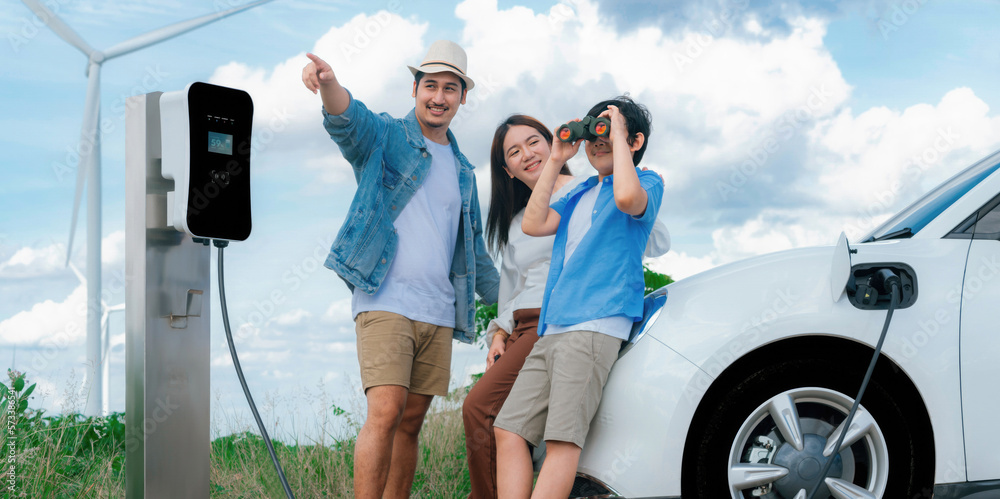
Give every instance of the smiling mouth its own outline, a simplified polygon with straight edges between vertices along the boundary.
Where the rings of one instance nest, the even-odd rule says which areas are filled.
[[[443,107],[428,106],[427,108],[432,114],[437,115],[443,115],[446,111],[447,109]]]
[[[525,172],[528,172],[533,171],[539,167],[541,162],[539,160],[530,164],[526,167],[524,169]]]

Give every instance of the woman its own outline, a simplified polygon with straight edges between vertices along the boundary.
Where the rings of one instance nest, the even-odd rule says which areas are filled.
[[[525,115],[512,115],[499,125],[494,136],[490,155],[492,189],[486,229],[488,242],[502,257],[497,318],[489,324],[486,334],[489,345],[486,372],[468,394],[462,407],[473,499],[495,498],[497,494],[496,459],[496,444],[493,432],[493,422],[508,395],[527,356],[538,339],[537,328],[554,240],[554,236],[532,237],[521,232],[523,210],[549,156],[553,135],[540,121]],[[658,256],[669,249],[669,236],[663,223],[656,222],[645,252],[647,256]],[[552,200],[558,200],[587,176],[573,177],[564,165],[556,183]]]

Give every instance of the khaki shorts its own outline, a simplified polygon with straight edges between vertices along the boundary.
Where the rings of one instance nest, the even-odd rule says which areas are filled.
[[[542,440],[571,442],[582,448],[588,434],[591,421],[596,413],[609,372],[617,358],[622,340],[605,334],[588,331],[572,331],[539,338],[521,369],[508,397],[494,422],[494,426],[518,434],[536,448]]]
[[[453,328],[440,326],[412,320],[395,313],[379,311],[360,312],[356,318],[357,348],[363,386],[365,391],[374,386],[397,385],[405,387],[412,393],[428,395],[447,395],[449,386]]]

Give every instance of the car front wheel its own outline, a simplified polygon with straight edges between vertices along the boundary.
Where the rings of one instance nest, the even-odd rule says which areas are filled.
[[[852,498],[910,497],[930,489],[933,463],[931,436],[922,425],[923,420],[915,415],[912,401],[885,370],[871,382],[840,449],[833,449],[854,400],[864,368],[857,374],[857,362],[848,366],[829,358],[791,360],[757,368],[739,382],[708,397],[690,432],[685,476],[684,497],[780,498],[805,499],[818,482],[817,498]],[[819,481],[821,471],[829,460],[833,461],[825,480]]]

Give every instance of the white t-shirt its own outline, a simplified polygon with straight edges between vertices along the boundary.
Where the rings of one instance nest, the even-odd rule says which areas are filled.
[[[458,164],[450,145],[442,145],[423,137],[432,160],[430,169],[422,184],[394,221],[398,239],[397,249],[383,282],[376,294],[368,295],[356,287],[352,300],[352,316],[365,311],[385,311],[400,314],[411,320],[447,327],[455,327],[455,293],[449,277],[460,220],[462,204],[458,181]]]

